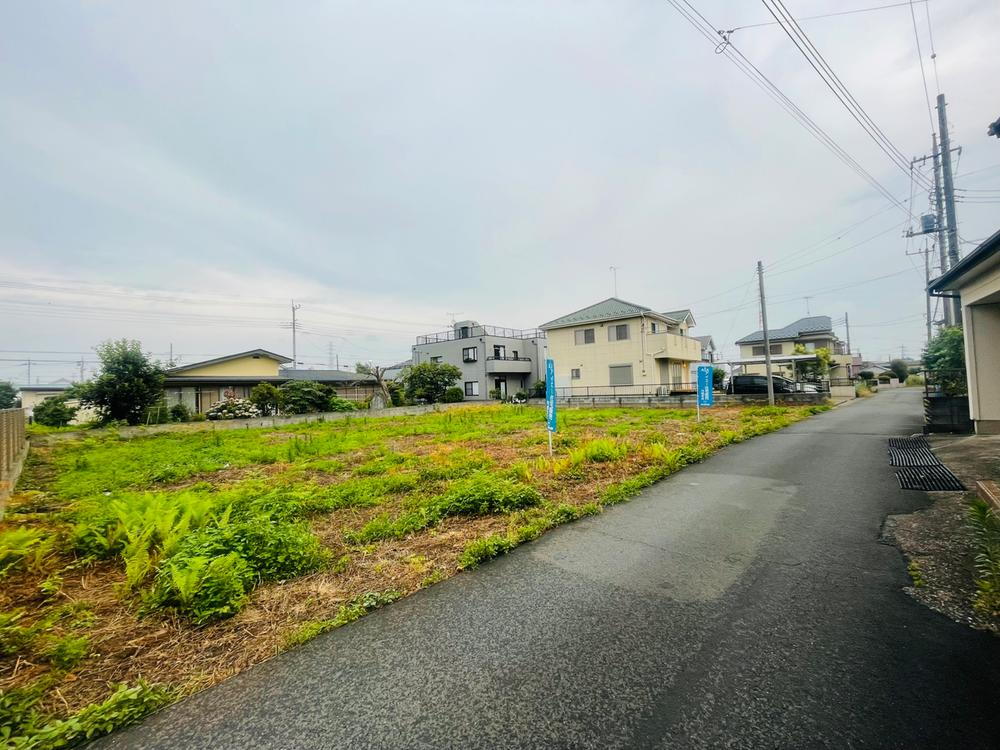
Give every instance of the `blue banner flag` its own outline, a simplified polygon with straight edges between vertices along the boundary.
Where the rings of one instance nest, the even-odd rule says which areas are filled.
[[[556,401],[556,392],[554,362],[552,359],[546,359],[546,414],[548,431],[555,432],[557,428]]]
[[[709,364],[697,366],[697,384],[698,406],[712,406],[714,402],[713,379],[713,366]]]

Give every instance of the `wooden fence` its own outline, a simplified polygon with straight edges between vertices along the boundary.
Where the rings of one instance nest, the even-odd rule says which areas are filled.
[[[28,443],[26,437],[26,415],[24,409],[0,409],[0,517],[2,517],[7,499],[11,494],[19,476],[28,450]]]

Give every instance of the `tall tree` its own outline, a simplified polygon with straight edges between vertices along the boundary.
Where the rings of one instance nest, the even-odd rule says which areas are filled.
[[[16,394],[16,390],[11,382],[7,381],[0,381],[0,409],[12,408],[17,404]]]
[[[80,398],[81,405],[93,407],[103,422],[122,420],[134,425],[140,423],[145,410],[162,400],[165,374],[161,365],[142,351],[140,342],[136,340],[121,339],[116,341],[107,341],[95,348],[101,363],[101,372],[94,381],[76,386],[71,395]]]
[[[426,362],[410,366],[404,373],[404,382],[405,392],[408,400],[424,400],[431,403],[441,401],[446,390],[461,378],[461,370],[456,366],[443,363]]]

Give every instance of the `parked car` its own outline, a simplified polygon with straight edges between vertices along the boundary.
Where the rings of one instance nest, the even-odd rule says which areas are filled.
[[[736,375],[730,379],[726,393],[739,395],[744,394],[767,394],[767,377],[762,375]],[[772,376],[773,389],[774,393],[793,393],[797,391],[796,382],[780,376]]]

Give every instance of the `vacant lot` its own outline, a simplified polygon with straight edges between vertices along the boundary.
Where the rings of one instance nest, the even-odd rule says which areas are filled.
[[[492,405],[424,415],[295,425],[277,429],[211,431],[122,439],[110,434],[36,447],[0,533],[0,734],[33,738],[41,747],[102,733],[186,692],[213,684],[279,651],[534,538],[557,524],[595,513],[722,446],[783,427],[825,407],[717,408],[697,424],[692,411],[655,409],[566,410],[561,413],[554,460],[549,458],[542,408]]]

